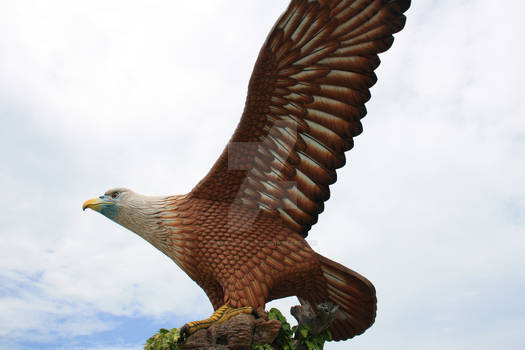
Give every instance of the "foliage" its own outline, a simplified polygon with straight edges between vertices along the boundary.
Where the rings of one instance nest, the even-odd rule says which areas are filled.
[[[293,326],[293,330],[295,334],[295,338],[300,345],[301,343],[305,349],[310,350],[323,350],[324,344],[326,341],[330,341],[332,338],[330,333],[328,329],[324,330],[324,331],[317,335],[313,334],[308,326],[302,325],[297,326]]]
[[[272,308],[268,313],[268,317],[270,320],[275,319],[281,321],[281,328],[278,335],[274,341],[274,343],[278,349],[283,350],[296,350],[292,340],[294,334],[290,325],[282,314],[278,309]]]
[[[159,332],[154,335],[147,340],[144,350],[180,350],[178,343],[180,339],[180,334],[179,329],[175,328],[169,330],[162,328]]]
[[[326,330],[317,335],[313,334],[308,326],[302,325],[291,327],[290,326],[286,319],[279,310],[274,308],[269,311],[268,316],[269,319],[275,319],[280,321],[282,325],[279,333],[273,344],[278,350],[294,350],[298,349],[317,350],[323,350],[324,343],[332,339],[330,332]],[[252,350],[273,350],[272,346],[268,344],[255,345]]]

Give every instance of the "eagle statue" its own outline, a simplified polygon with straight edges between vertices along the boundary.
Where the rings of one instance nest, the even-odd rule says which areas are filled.
[[[365,104],[370,98],[369,88],[377,81],[374,71],[380,63],[378,54],[390,48],[394,40],[393,35],[404,27],[410,0],[291,0],[288,8],[277,21],[261,49],[250,80],[245,106],[241,119],[228,144],[210,171],[187,195],[145,196],[124,188],[111,189],[99,197],[85,202],[82,207],[92,209],[139,235],[169,257],[205,291],[215,311],[209,319],[187,323],[184,328],[189,334],[240,313],[249,313],[278,298],[297,296],[301,304],[307,304],[314,308],[321,303],[330,302],[338,306],[338,315],[329,328],[334,340],[345,340],[361,334],[373,324],[376,314],[376,297],[374,287],[365,277],[315,252],[305,239],[330,196],[329,186],[336,181],[336,170],[345,164],[345,152],[353,147],[353,138],[362,132],[361,118],[366,114]]]

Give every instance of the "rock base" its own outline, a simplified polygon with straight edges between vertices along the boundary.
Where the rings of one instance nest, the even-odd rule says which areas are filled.
[[[281,327],[281,322],[277,320],[269,320],[264,316],[256,319],[253,315],[241,314],[221,324],[212,326],[207,329],[200,330],[191,335],[184,343],[180,345],[180,349],[191,350],[251,350],[254,344],[271,344],[277,336]]]
[[[207,329],[203,329],[196,332],[183,341],[180,337],[180,329],[175,328],[171,330],[163,329],[147,340],[144,350],[252,350],[255,345],[260,345],[259,349],[270,349],[279,350],[292,348],[297,350],[322,349],[324,342],[331,339],[328,328],[335,318],[338,307],[329,303],[318,304],[315,311],[308,305],[293,306],[291,312],[298,322],[297,326],[291,327],[279,310],[273,309],[267,314],[262,308],[257,310],[258,318],[250,314],[240,314],[221,324],[213,325]]]

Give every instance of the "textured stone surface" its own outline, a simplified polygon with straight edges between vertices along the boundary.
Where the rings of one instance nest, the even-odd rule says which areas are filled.
[[[275,339],[280,330],[281,324],[278,320],[256,320],[256,328],[257,332],[254,332],[253,341],[254,344],[263,344],[267,343],[271,344]]]
[[[237,350],[251,350],[254,344],[272,343],[278,334],[281,326],[280,322],[276,320],[269,320],[264,316],[257,319],[254,316],[246,314],[241,314],[221,324],[212,326],[209,328],[198,331],[192,335],[181,345],[181,349],[190,350],[224,350],[228,349]]]
[[[316,310],[315,312],[309,304],[292,306],[291,310],[291,314],[298,322],[298,324],[308,326],[313,334],[319,334],[328,328],[336,318],[338,313],[339,307],[331,303],[323,303],[316,306]]]

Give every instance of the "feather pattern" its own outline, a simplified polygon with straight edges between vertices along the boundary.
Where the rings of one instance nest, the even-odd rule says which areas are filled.
[[[269,35],[258,57],[250,82],[245,108],[240,122],[228,146],[209,173],[193,190],[191,195],[197,198],[232,203],[254,203],[265,213],[278,215],[287,226],[305,237],[323,209],[323,202],[330,197],[329,186],[336,181],[336,170],[345,164],[345,152],[353,147],[353,138],[362,132],[361,118],[367,113],[364,105],[370,98],[370,87],[377,81],[374,71],[379,65],[378,54],[388,49],[393,43],[393,34],[401,30],[405,22],[404,14],[411,2],[406,0],[292,0],[286,12],[280,18]]]
[[[338,180],[336,170],[346,164],[345,152],[353,147],[353,138],[362,132],[361,118],[367,113],[364,105],[370,98],[370,87],[377,81],[374,71],[380,63],[377,54],[388,49],[393,41],[392,34],[402,29],[405,22],[404,13],[410,5],[410,0],[292,0],[288,8],[271,31],[258,57],[249,85],[245,108],[239,124],[226,148],[205,178],[187,196],[147,197],[125,189],[110,190],[102,197],[85,203],[113,220],[137,233],[176,262],[191,278],[203,288],[216,310],[225,304],[235,308],[250,306],[254,308],[262,307],[270,300],[295,295],[303,302],[314,306],[327,300],[339,305],[340,317],[329,327],[335,340],[347,339],[362,333],[374,322],[376,310],[375,288],[364,277],[314,252],[305,239],[311,226],[316,223],[330,195],[329,186]],[[199,324],[207,326],[213,322],[212,318]]]

